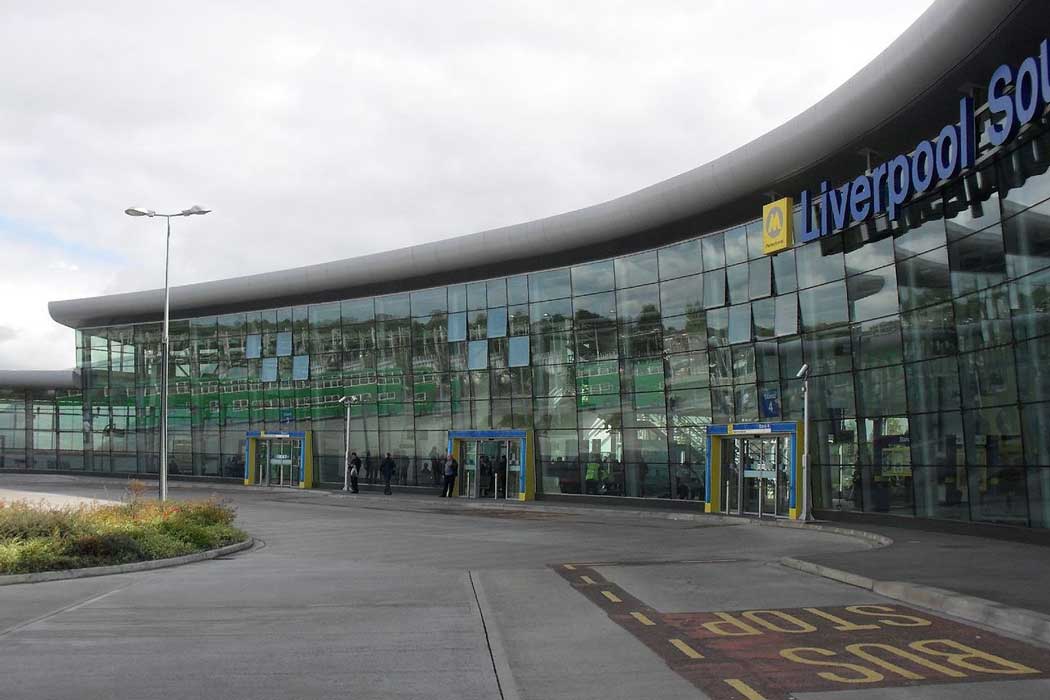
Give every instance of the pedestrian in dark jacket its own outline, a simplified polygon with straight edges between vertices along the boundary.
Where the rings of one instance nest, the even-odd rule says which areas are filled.
[[[388,452],[385,459],[382,462],[380,466],[380,471],[384,481],[384,493],[388,495],[392,493],[390,484],[393,474],[395,473],[396,467],[395,463],[392,458],[391,453]]]

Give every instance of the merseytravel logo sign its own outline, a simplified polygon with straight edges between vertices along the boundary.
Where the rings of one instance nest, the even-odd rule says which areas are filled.
[[[792,219],[793,201],[789,196],[763,206],[763,254],[771,254],[790,248],[793,244]]]

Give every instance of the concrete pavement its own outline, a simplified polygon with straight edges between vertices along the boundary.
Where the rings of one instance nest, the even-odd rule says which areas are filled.
[[[720,519],[679,520],[629,517],[596,509],[573,512],[509,509],[482,511],[435,499],[375,494],[333,497],[324,493],[218,488],[238,506],[239,524],[262,543],[246,553],[171,569],[82,580],[11,586],[0,589],[0,697],[25,698],[269,698],[647,698],[748,697],[718,678],[709,692],[693,678],[706,671],[702,660],[675,661],[627,615],[594,603],[602,598],[584,582],[558,574],[557,566],[593,566],[594,578],[643,608],[655,628],[691,615],[701,623],[738,611],[815,609],[852,620],[871,606],[895,604],[878,595],[779,566],[780,557],[814,558],[873,554],[870,543],[829,533],[760,526]],[[1046,648],[1023,646],[1003,637],[995,648],[1036,673],[1023,672],[1007,685],[1019,697],[1045,689]],[[0,487],[86,497],[115,492],[115,486],[82,480],[1,475]],[[976,697],[1003,675],[968,672],[965,683],[951,676],[953,697]],[[937,697],[941,684],[911,686],[909,695],[877,695],[888,691],[876,683],[851,697]],[[768,631],[726,642],[736,649],[753,638],[775,646],[784,640]],[[787,646],[833,644],[822,629]],[[204,497],[217,489],[177,486],[173,497]],[[753,688],[762,688],[762,667],[744,666]],[[967,628],[968,640],[993,638],[979,628]],[[822,668],[776,661],[815,676]],[[877,622],[867,635],[895,631]]]

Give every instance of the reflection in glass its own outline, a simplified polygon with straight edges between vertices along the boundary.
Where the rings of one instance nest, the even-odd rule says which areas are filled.
[[[694,275],[663,282],[660,286],[661,309],[664,316],[675,316],[702,311],[703,287],[701,275]]]
[[[691,240],[658,250],[660,279],[665,280],[698,273],[702,271],[700,245],[700,240]]]
[[[608,260],[575,266],[572,270],[572,283],[574,296],[578,296],[613,290],[615,286],[614,277],[613,262]]]
[[[840,281],[800,291],[798,295],[802,321],[802,327],[804,331],[813,331],[848,322],[845,283]]]
[[[615,258],[615,271],[617,288],[631,287],[658,281],[658,262],[656,250],[623,257]]]

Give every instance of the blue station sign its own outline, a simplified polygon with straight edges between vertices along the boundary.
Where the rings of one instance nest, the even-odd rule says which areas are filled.
[[[799,199],[804,213],[801,230],[796,232],[803,243],[840,231],[884,212],[891,221],[897,220],[903,204],[974,165],[977,139],[972,98],[964,97],[959,101],[958,122],[944,126],[935,138],[919,142],[910,154],[897,155],[836,188],[827,181],[822,182],[817,195],[819,210],[815,223],[809,214],[816,200],[807,189],[801,193]],[[1040,114],[1050,100],[1050,58],[1047,39],[1043,39],[1036,55],[1025,58],[1015,70],[1008,64],[1000,65],[992,74],[988,84],[988,103],[991,119],[986,126],[986,135],[991,145],[998,146],[1012,138],[1019,128]]]

